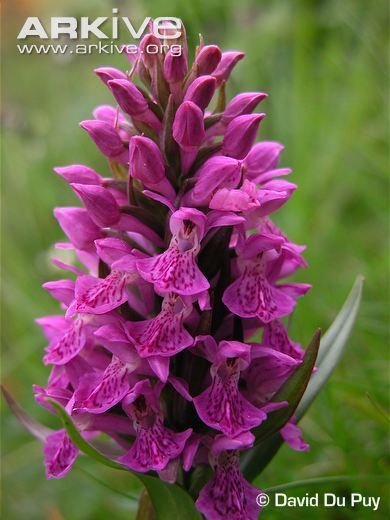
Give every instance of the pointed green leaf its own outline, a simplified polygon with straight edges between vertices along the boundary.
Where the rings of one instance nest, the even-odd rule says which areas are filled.
[[[250,480],[254,479],[270,461],[278,451],[283,442],[282,438],[278,432],[288,421],[292,417],[297,406],[308,384],[316,359],[318,352],[320,340],[320,331],[318,330],[314,335],[306,351],[302,364],[298,367],[273,398],[273,402],[287,401],[289,404],[285,407],[270,413],[267,420],[260,425],[254,432],[256,439],[256,444],[253,449],[243,454],[241,458],[241,467],[245,477]]]
[[[334,320],[322,338],[317,360],[317,365],[320,365],[329,350],[335,342],[337,337],[344,331],[345,335],[346,321],[348,321],[349,326],[353,325],[360,304],[361,296],[364,280],[364,279],[360,274],[356,279],[352,288],[343,306]]]
[[[46,437],[53,433],[53,430],[43,425],[34,419],[25,412],[14,399],[5,387],[1,384],[1,389],[4,397],[10,409],[15,416],[24,427],[35,437],[42,441],[45,441]]]
[[[301,418],[327,381],[340,360],[354,325],[360,304],[363,284],[363,279],[360,275],[356,280],[354,285],[344,305],[322,340],[318,360],[318,369],[311,379],[301,401],[297,410],[297,418]]]
[[[310,380],[302,399],[295,414],[299,420],[303,415],[330,376],[342,354],[356,318],[360,302],[363,282],[363,278],[360,275],[356,280],[354,285],[345,303],[339,313],[321,341],[317,363],[317,371]],[[249,480],[253,480],[256,476],[260,474],[276,454],[283,443],[283,439],[279,433],[275,433],[263,442],[242,456],[241,464],[245,477]]]

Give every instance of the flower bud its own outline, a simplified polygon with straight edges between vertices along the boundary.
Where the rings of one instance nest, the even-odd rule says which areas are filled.
[[[140,91],[132,82],[127,79],[119,79],[117,80],[109,80],[108,85],[112,92],[121,109],[131,116],[136,116],[141,114],[149,108],[146,100]]]
[[[190,101],[185,101],[180,106],[176,113],[173,125],[173,136],[176,142],[184,149],[198,148],[205,137],[203,118],[203,114],[199,107]]]
[[[157,145],[149,138],[141,136],[135,136],[130,140],[129,153],[130,175],[134,178],[140,180],[146,187],[163,194],[171,200],[175,197],[175,192],[165,175],[165,168],[162,155]]]
[[[107,122],[114,126],[115,126],[115,122],[118,118],[118,122],[124,119],[124,117],[117,109],[110,105],[99,105],[94,109],[92,113],[95,119]]]
[[[151,70],[155,65],[159,58],[158,54],[155,52],[150,52],[151,50],[160,49],[161,43],[159,39],[153,34],[149,33],[144,36],[140,42],[139,49],[141,60],[146,69]]]
[[[278,164],[280,155],[284,147],[280,143],[269,141],[264,141],[256,144],[248,153],[243,162],[243,167],[244,167],[246,176],[251,180],[258,177],[258,176],[276,168]]]
[[[201,48],[197,55],[195,59],[195,63],[197,68],[198,75],[207,75],[213,73],[216,68],[220,62],[222,55],[222,53],[219,47],[215,45],[209,45]]]
[[[90,218],[86,209],[79,207],[58,207],[54,209],[54,215],[62,229],[74,246],[78,249],[89,249],[95,240],[102,237],[101,231]]]
[[[102,179],[98,173],[92,169],[86,166],[79,164],[72,164],[72,165],[60,167],[55,167],[53,171],[63,178],[69,183],[74,183],[96,185],[100,185]]]
[[[213,75],[217,80],[218,84],[228,79],[232,70],[235,66],[245,55],[244,53],[235,51],[229,51],[223,53],[220,61],[218,66],[214,72],[213,71]]]
[[[212,76],[201,76],[194,80],[189,86],[184,97],[184,101],[190,101],[194,103],[203,110],[208,106],[215,92],[216,86],[216,79]]]
[[[155,115],[149,108],[147,101],[137,87],[130,80],[110,80],[108,85],[112,92],[121,109],[135,119],[150,125],[158,133],[161,129],[161,123]]]
[[[87,120],[80,123],[81,128],[85,129],[96,144],[96,145],[103,154],[111,159],[124,164],[128,163],[128,154],[126,148],[123,144],[116,130],[107,122],[95,120]]]
[[[164,60],[163,73],[164,78],[169,85],[169,89],[175,101],[178,102],[182,99],[183,89],[183,80],[187,73],[188,69],[188,65],[186,57],[182,52],[180,55],[175,55],[169,50]]]
[[[121,140],[125,142],[129,140],[129,136],[134,135],[136,132],[131,122],[125,118],[125,117],[118,109],[110,105],[99,105],[94,109],[92,113],[95,119],[107,122],[116,129]]]
[[[183,54],[177,55],[172,54],[169,50],[165,57],[163,69],[166,81],[170,84],[181,82],[184,78],[186,74],[188,69],[187,60]]]
[[[147,34],[141,41],[139,48],[140,56],[137,67],[137,73],[144,83],[150,89],[155,100],[165,107],[169,96],[169,89],[163,74],[163,54],[160,40],[153,34]]]
[[[180,106],[176,113],[173,125],[173,137],[180,147],[181,157],[181,164],[183,172],[187,172],[192,164],[197,154],[198,149],[205,137],[204,123],[203,118],[203,113],[200,108],[190,101],[185,101]]]
[[[71,187],[83,202],[87,210],[89,215],[95,224],[100,227],[108,227],[113,225],[120,219],[120,210],[112,194],[105,188],[101,186],[80,184],[71,183]]]
[[[172,50],[172,48],[179,49],[185,60],[188,66],[188,46],[186,32],[183,22],[182,21],[179,28],[177,25],[173,25],[169,22],[166,21],[160,24],[159,34],[163,34],[163,40],[162,38],[163,45],[169,45]],[[163,29],[163,31],[160,30]]]
[[[128,79],[125,73],[115,68],[111,67],[101,67],[94,70],[95,74],[107,85],[108,81],[115,79],[122,79],[126,80]]]
[[[236,118],[228,125],[223,143],[223,152],[227,155],[234,158],[241,159],[245,157],[249,151],[256,137],[256,136],[260,122],[265,116],[265,114],[248,114]]]
[[[145,185],[154,184],[161,181],[165,176],[165,170],[162,155],[157,145],[149,138],[141,136],[135,136],[130,140],[129,151],[129,155],[130,173],[132,177],[139,180]]]
[[[232,99],[225,109],[222,116],[221,121],[224,125],[228,125],[233,119],[239,116],[252,113],[255,108],[261,101],[267,97],[267,94],[263,93],[251,92],[244,92],[246,93],[239,94]]]

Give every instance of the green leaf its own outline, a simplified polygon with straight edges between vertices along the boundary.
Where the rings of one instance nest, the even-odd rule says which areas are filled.
[[[320,343],[321,331],[317,330],[312,339],[306,351],[302,362],[281,388],[274,396],[272,402],[278,402],[287,401],[288,405],[267,415],[268,419],[252,432],[256,435],[256,444],[262,442],[283,427],[293,415],[304,393],[307,386],[313,370],[317,356]]]
[[[195,520],[201,520],[201,517],[195,508],[194,502],[190,496],[186,491],[175,484],[169,484],[155,477],[130,471],[123,465],[105,456],[90,444],[80,435],[71,418],[58,402],[48,398],[48,401],[55,409],[60,417],[67,432],[72,441],[81,451],[95,460],[105,465],[115,469],[124,470],[131,473],[143,483],[148,493],[155,510],[155,520],[180,520],[184,519]]]
[[[295,414],[299,420],[303,415],[330,376],[341,356],[353,327],[357,314],[360,302],[363,282],[363,278],[360,275],[356,280],[354,285],[345,303],[339,313],[321,341],[321,345],[319,351],[317,361],[317,371],[310,380],[305,392]],[[256,476],[260,474],[276,454],[283,443],[283,439],[279,433],[275,433],[249,452],[243,454],[241,461],[241,466],[245,476],[249,480],[253,480]]]
[[[145,486],[155,510],[155,516],[156,520],[201,520],[201,515],[196,509],[193,501],[189,494],[183,489],[176,485],[166,483],[156,478],[141,474],[136,475]]]
[[[278,432],[292,416],[306,388],[312,372],[315,363],[319,348],[320,338],[320,331],[316,331],[306,351],[302,364],[298,367],[273,398],[273,402],[287,401],[289,405],[269,414],[268,419],[259,426],[254,432],[256,439],[256,444],[254,448],[242,455],[241,460],[241,468],[245,476],[248,480],[252,480],[265,468],[275,455],[283,443],[283,439]]]
[[[101,486],[107,489],[113,493],[123,497],[129,500],[129,501],[133,501],[137,502],[138,500],[138,496],[127,493],[115,488],[108,484],[103,480],[97,477],[92,473],[79,466],[76,469],[85,475],[89,478],[97,483]]]
[[[10,409],[15,416],[24,427],[35,437],[42,441],[45,441],[46,437],[53,433],[53,430],[43,425],[34,419],[25,412],[14,399],[5,387],[1,384],[1,389],[4,397]]]
[[[328,380],[338,363],[345,349],[349,337],[352,331],[356,318],[360,304],[363,284],[363,277],[359,276],[356,280],[352,289],[345,303],[334,321],[322,340],[318,360],[318,369],[311,379],[300,403],[296,414],[298,419],[302,417],[320,391]]]
[[[241,469],[246,479],[252,481],[258,476],[274,457],[284,442],[279,432],[275,433],[263,442],[243,454],[241,458]]]

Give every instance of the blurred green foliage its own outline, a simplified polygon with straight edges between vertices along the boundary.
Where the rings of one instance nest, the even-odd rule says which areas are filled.
[[[387,444],[388,422],[382,410],[388,408],[388,370],[387,179],[388,167],[387,142],[387,53],[388,10],[386,0],[295,0],[191,0],[148,0],[107,2],[95,0],[32,4],[26,1],[6,6],[7,21],[4,26],[3,191],[3,381],[28,411],[52,426],[60,423],[33,403],[31,384],[44,384],[48,371],[41,363],[44,341],[33,321],[37,316],[58,312],[57,304],[40,288],[42,282],[63,276],[50,262],[52,243],[63,237],[52,215],[52,207],[73,204],[75,199],[62,180],[52,173],[53,166],[78,162],[88,164],[104,174],[108,168],[90,140],[77,126],[80,120],[89,118],[94,105],[112,101],[107,91],[91,72],[97,65],[127,66],[121,56],[22,56],[16,52],[16,35],[26,16],[110,16],[112,7],[120,7],[120,14],[137,20],[147,16],[179,16],[184,20],[192,45],[201,31],[207,43],[218,43],[225,49],[235,48],[246,51],[248,57],[236,68],[229,89],[230,96],[241,90],[261,90],[271,94],[261,108],[267,112],[259,138],[279,140],[286,145],[282,163],[295,169],[291,179],[300,186],[288,206],[279,212],[276,219],[293,241],[307,244],[308,270],[298,275],[300,280],[314,284],[311,292],[299,305],[292,324],[293,338],[306,344],[317,326],[327,329],[359,272],[365,276],[366,284],[360,317],[344,359],[327,387],[301,424],[312,450],[300,455],[284,447],[257,483],[264,488],[286,482],[329,475],[355,475],[362,479],[289,490],[290,495],[328,491],[348,495],[351,490],[382,496],[382,505],[375,518],[388,518],[388,489],[385,479],[372,479],[367,476],[386,476],[388,457]],[[81,471],[86,469],[113,488],[125,492],[137,490],[134,480],[82,458],[65,480],[46,482],[39,443],[29,436],[3,406],[3,520],[89,520],[133,518],[136,504],[104,487]],[[281,510],[269,507],[265,519],[301,518],[369,518],[373,513],[367,510],[291,509]]]

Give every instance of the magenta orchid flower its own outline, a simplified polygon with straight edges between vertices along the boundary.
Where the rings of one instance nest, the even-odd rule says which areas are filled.
[[[260,509],[255,499],[261,492],[244,479],[240,469],[239,451],[253,446],[254,438],[248,431],[233,439],[217,435],[214,439],[210,449],[210,462],[214,472],[213,477],[201,491],[196,504],[198,509],[210,520],[222,520],[227,518],[235,520],[257,520]]]
[[[209,289],[210,283],[199,268],[196,262],[197,255],[200,250],[200,244],[205,232],[206,216],[197,209],[187,208],[181,208],[170,216],[170,230],[172,237],[169,246],[166,251],[154,257],[137,260],[137,267],[140,274],[145,280],[154,284],[156,290],[161,293],[172,292],[185,296],[195,295]]]
[[[152,387],[147,379],[139,382],[132,391],[123,401],[123,407],[133,424],[136,434],[135,439],[129,451],[118,459],[132,470],[143,472],[151,470],[160,471],[164,469],[170,461],[179,457],[183,450],[186,442],[192,433],[191,429],[177,433],[165,427],[163,423],[163,414],[158,403],[159,393],[162,388]]]
[[[212,364],[210,370],[212,380],[210,386],[201,394],[194,398],[194,404],[198,414],[204,423],[213,428],[222,432],[227,436],[234,437],[257,426],[267,418],[267,412],[278,409],[288,403],[268,403],[260,408],[257,408],[244,398],[238,387],[241,371],[248,367],[252,356],[250,345],[235,341],[224,341],[217,345],[212,337],[204,339],[205,356]]]

